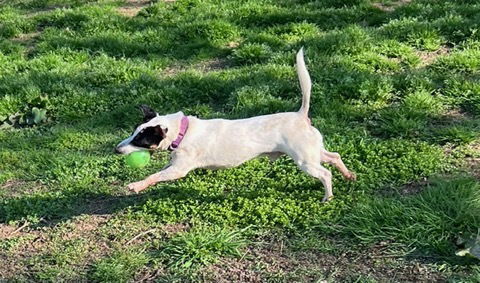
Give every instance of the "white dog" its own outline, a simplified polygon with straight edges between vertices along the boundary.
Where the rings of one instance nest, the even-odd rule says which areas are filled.
[[[127,154],[139,150],[152,149],[171,150],[171,162],[161,171],[151,175],[145,179],[128,185],[129,189],[137,193],[156,183],[178,179],[183,177],[192,170],[198,168],[218,169],[234,167],[258,156],[265,155],[273,160],[284,154],[290,156],[299,167],[305,172],[321,181],[325,189],[324,201],[328,201],[333,197],[332,188],[332,173],[321,165],[322,162],[332,164],[339,169],[343,176],[350,180],[356,180],[355,174],[348,170],[341,159],[339,154],[325,150],[322,136],[318,130],[312,126],[308,115],[311,87],[311,80],[304,61],[302,48],[297,54],[296,58],[297,64],[296,68],[303,96],[301,108],[298,112],[287,112],[236,120],[217,119],[205,120],[190,116],[186,116],[181,112],[161,116],[148,106],[141,106],[144,116],[143,124],[139,125],[131,136],[120,143],[116,148],[117,153]]]

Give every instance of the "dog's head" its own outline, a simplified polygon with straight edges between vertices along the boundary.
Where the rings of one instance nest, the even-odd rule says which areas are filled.
[[[128,154],[134,151],[159,149],[167,149],[173,140],[174,139],[169,132],[169,129],[178,127],[179,122],[184,113],[178,112],[178,113],[161,116],[158,113],[148,106],[144,105],[140,105],[139,107],[143,114],[143,121],[136,126],[131,136],[121,142],[116,146],[115,151],[122,154]]]

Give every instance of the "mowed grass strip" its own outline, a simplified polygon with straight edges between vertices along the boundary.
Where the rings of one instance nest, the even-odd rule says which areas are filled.
[[[0,269],[1,279],[54,281],[67,280],[125,281],[134,280],[194,280],[226,277],[220,273],[210,276],[207,267],[221,264],[222,260],[245,263],[244,269],[231,271],[261,280],[321,280],[387,280],[385,272],[357,275],[347,268],[334,272],[319,261],[311,264],[311,273],[279,268],[255,252],[255,247],[273,237],[274,246],[281,250],[273,258],[285,260],[285,266],[294,266],[302,259],[282,256],[282,251],[295,251],[298,237],[311,241],[305,251],[327,256],[347,250],[370,251],[378,245],[388,246],[391,253],[380,253],[381,267],[394,273],[403,261],[430,260],[425,270],[439,272],[432,278],[426,272],[405,280],[447,279],[473,281],[480,276],[475,260],[455,257],[457,237],[475,234],[479,226],[478,148],[480,129],[480,38],[478,33],[480,6],[476,1],[294,1],[286,0],[212,1],[208,0],[136,1],[17,0],[0,3],[0,245],[0,259],[15,258]],[[298,170],[288,157],[272,163],[265,159],[253,160],[238,168],[221,171],[196,170],[180,181],[158,185],[135,197],[126,193],[124,185],[161,169],[167,162],[167,153],[157,153],[145,169],[129,169],[121,156],[113,155],[113,146],[128,135],[140,118],[136,105],[146,102],[162,114],[179,111],[204,118],[241,118],[284,111],[294,111],[300,106],[301,97],[294,66],[294,53],[304,45],[306,60],[313,81],[311,121],[325,136],[326,148],[340,153],[348,167],[357,173],[358,182],[348,184],[334,168],[334,200],[326,204],[319,203],[324,193],[321,184]],[[62,236],[71,220],[80,231],[82,221],[96,224],[100,214],[102,220],[90,233]],[[46,121],[38,124],[25,122],[34,108],[46,110]],[[256,267],[245,262],[245,257],[259,260]],[[93,249],[94,242],[103,248]]]

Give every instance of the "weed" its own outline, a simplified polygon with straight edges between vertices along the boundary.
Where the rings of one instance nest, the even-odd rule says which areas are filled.
[[[198,268],[198,266],[209,264],[217,261],[220,256],[240,256],[240,249],[248,243],[243,239],[241,230],[235,231],[213,228],[198,228],[195,230],[179,234],[161,246],[161,255],[167,262],[171,268],[181,270]]]
[[[266,61],[269,57],[271,53],[269,46],[262,44],[246,44],[234,50],[233,55],[234,60],[239,64],[244,64],[261,63]]]
[[[128,282],[132,277],[137,270],[143,266],[148,262],[148,257],[143,253],[138,251],[130,250],[123,250],[116,253],[95,263],[92,274],[91,275],[91,279],[100,282]]]

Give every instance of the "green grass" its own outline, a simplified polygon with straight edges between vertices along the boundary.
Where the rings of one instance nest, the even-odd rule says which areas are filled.
[[[91,279],[97,282],[128,282],[139,268],[143,266],[148,263],[148,258],[142,253],[137,252],[133,251],[122,251],[112,255],[107,258],[101,260],[94,265],[94,270],[91,276]]]
[[[201,228],[178,235],[166,242],[162,244],[159,248],[162,258],[164,258],[168,266],[175,270],[180,270],[184,272],[185,270],[198,268],[198,266],[206,265],[217,261],[222,256],[241,256],[240,248],[242,248],[246,245],[246,241],[242,237],[242,231],[231,231],[223,229],[211,229]]]
[[[339,233],[353,236],[363,243],[370,244],[382,241],[392,241],[402,243],[409,247],[414,247],[419,253],[428,252],[438,255],[447,256],[454,252],[451,242],[462,233],[473,233],[479,226],[480,215],[479,184],[471,179],[456,179],[454,180],[437,180],[426,190],[417,195],[391,198],[383,198],[375,197],[361,202],[355,206],[351,213],[346,214],[334,230]]]
[[[327,278],[350,281],[389,280],[383,272],[357,275],[347,270],[327,271],[319,264],[298,269],[271,271],[274,265],[252,252],[267,238],[285,239],[285,250],[293,253],[286,266],[295,266],[298,251],[316,253],[320,257],[346,251],[368,253],[381,243],[389,243],[392,253],[405,255],[406,264],[427,259],[438,278],[416,277],[410,281],[444,279],[475,281],[480,275],[476,261],[455,257],[457,236],[474,232],[480,227],[478,165],[478,147],[480,131],[480,5],[475,1],[444,1],[422,0],[409,2],[360,0],[340,1],[249,0],[245,1],[179,0],[172,2],[157,1],[140,6],[136,15],[124,15],[121,9],[132,9],[132,5],[120,0],[99,1],[55,0],[0,1],[0,232],[0,260],[10,259],[11,264],[0,268],[0,279],[55,281],[62,280],[129,281],[147,278],[169,281],[208,278],[208,268],[232,259],[245,264],[253,256],[254,265],[245,268],[267,280],[314,280]],[[138,196],[127,195],[124,185],[157,171],[167,163],[167,153],[157,153],[145,169],[128,168],[122,156],[113,155],[113,147],[129,134],[141,117],[135,105],[147,103],[161,113],[182,112],[204,118],[240,118],[297,109],[302,101],[294,66],[294,55],[303,45],[312,81],[311,121],[324,134],[327,149],[339,152],[347,166],[357,173],[358,182],[349,184],[333,169],[335,200],[323,205],[321,184],[301,172],[288,157],[270,164],[266,159],[253,160],[237,168],[223,171],[197,170],[178,182],[159,184]],[[20,116],[30,114],[34,107],[46,110],[48,121],[28,127],[18,121]],[[83,219],[94,221],[88,233],[70,235],[65,225],[84,231]],[[403,261],[381,262],[383,268],[400,271]],[[154,227],[157,231],[129,243],[129,239]],[[27,222],[27,226],[16,235],[7,230]],[[104,224],[95,222],[99,214],[107,218]]]

